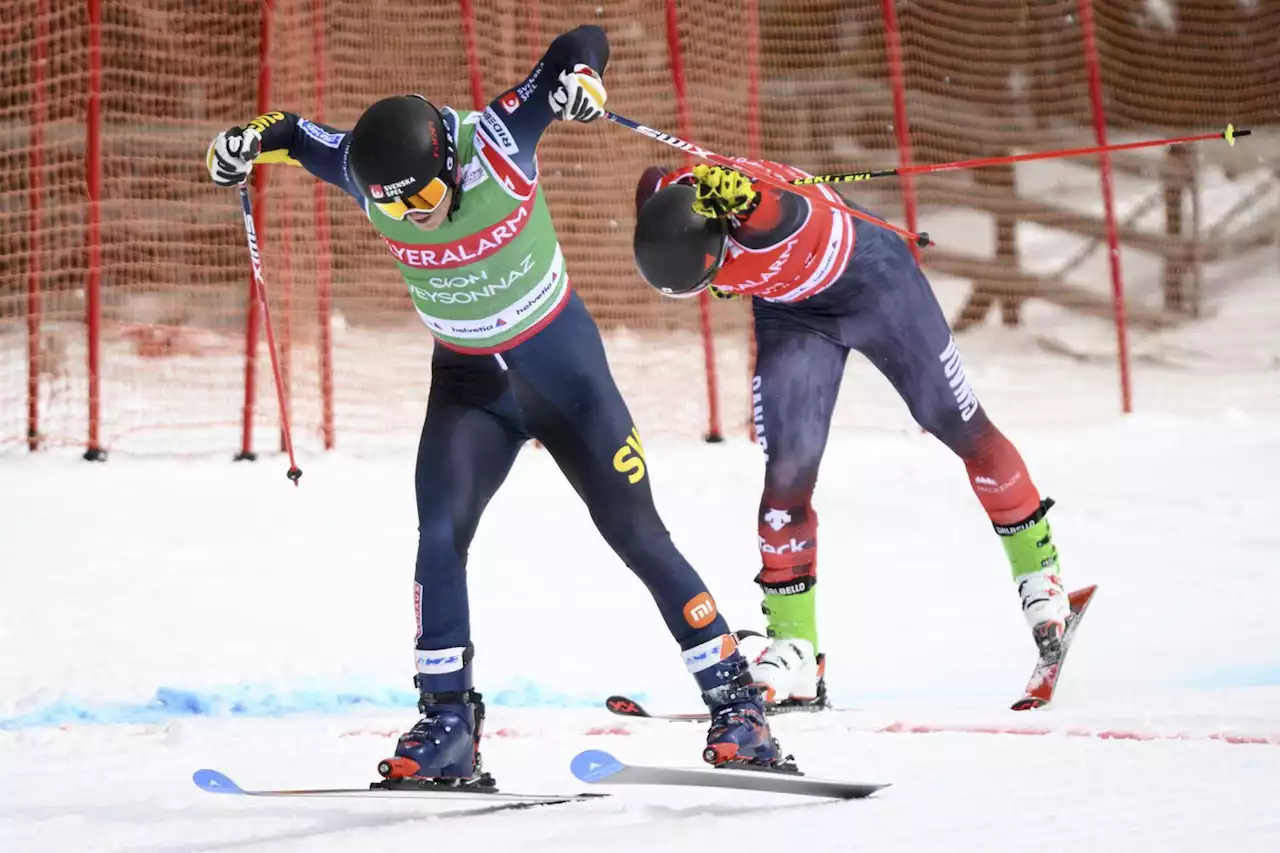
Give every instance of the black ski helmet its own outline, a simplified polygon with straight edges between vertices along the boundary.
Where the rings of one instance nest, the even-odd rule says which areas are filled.
[[[675,183],[657,191],[646,200],[638,212],[633,241],[633,249],[636,266],[647,283],[665,295],[681,297],[697,294],[709,285],[724,262],[728,246],[728,224],[726,219],[705,217],[694,212],[692,205],[697,192],[692,185]]]
[[[459,182],[460,165],[454,142],[438,109],[419,94],[385,97],[366,109],[351,132],[348,159],[353,178],[363,195],[372,202],[403,200],[417,193],[439,176],[453,191],[449,211],[450,218],[460,201]]]

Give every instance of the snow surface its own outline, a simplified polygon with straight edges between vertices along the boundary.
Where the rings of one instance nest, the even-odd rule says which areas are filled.
[[[1052,709],[1022,713],[1006,710],[1024,685],[1035,655],[997,542],[956,461],[926,435],[840,431],[828,451],[816,500],[822,520],[821,624],[836,712],[776,718],[775,733],[811,776],[894,783],[871,799],[840,804],[774,795],[621,787],[608,800],[505,814],[458,816],[453,806],[413,801],[281,801],[212,797],[190,783],[196,768],[218,768],[247,788],[363,786],[413,718],[411,577],[415,540],[411,447],[374,459],[306,454],[299,488],[288,484],[278,455],[235,466],[222,455],[181,460],[122,457],[92,466],[63,451],[0,460],[0,851],[245,851],[455,850],[506,851],[777,849],[923,851],[1270,851],[1280,848],[1280,597],[1274,576],[1280,561],[1280,419],[1231,412],[1192,420],[1146,414],[1092,428],[1011,430],[1043,491],[1059,501],[1052,514],[1068,585],[1100,584]],[[656,709],[696,709],[698,695],[646,592],[591,528],[588,515],[544,451],[527,448],[484,518],[470,559],[477,684],[491,704],[485,763],[509,791],[581,791],[567,767],[578,750],[601,747],[626,760],[699,766],[700,725],[621,720],[602,709],[606,694],[628,692]],[[732,626],[759,628],[754,517],[762,466],[758,449],[739,437],[717,446],[660,437],[646,443],[657,500],[676,542],[705,576]]]

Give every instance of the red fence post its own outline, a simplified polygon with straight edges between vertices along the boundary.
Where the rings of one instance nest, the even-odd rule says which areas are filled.
[[[1131,383],[1127,336],[1127,323],[1115,212],[1110,155],[1106,151],[1098,153],[1106,224],[1117,338],[1117,348],[1123,412],[1127,414],[1132,412]],[[1092,4],[1091,0],[1078,0],[1095,135],[1099,147],[1108,145],[1105,111],[1101,90],[1101,75]]]
[[[743,12],[746,41],[747,101],[747,156],[752,159],[759,159],[763,157],[760,118],[760,80],[758,0],[744,0]]]
[[[901,47],[901,36],[897,18],[895,0],[883,0],[883,6],[886,40],[886,50],[893,101],[895,133],[899,156],[899,168],[904,169],[912,165],[911,144],[905,94],[905,75]],[[917,220],[917,202],[913,178],[906,174],[899,179],[908,230],[918,233]],[[910,246],[917,263],[921,261],[920,248],[913,242]]]
[[[28,450],[34,452],[40,448],[39,415],[42,252],[41,215],[43,185],[44,107],[44,77],[47,58],[48,16],[48,0],[38,0],[36,16],[36,38],[32,73],[33,85],[29,162],[29,220],[27,330],[28,336]]]
[[[333,358],[330,224],[323,182],[316,181],[314,188],[317,240],[319,257],[317,263],[317,310],[319,323],[321,404],[322,408],[322,429],[324,448],[330,451],[335,445],[333,390]],[[314,113],[318,122],[324,123],[326,43],[326,31],[324,13],[324,0],[312,0],[313,46],[313,63],[315,70],[315,96]]]
[[[483,110],[485,105],[481,69],[478,51],[474,11],[470,0],[459,0],[468,66],[468,73],[473,106],[474,110]]]
[[[89,201],[86,239],[88,254],[88,265],[86,285],[86,323],[87,327],[89,431],[85,459],[91,461],[104,461],[107,455],[100,442],[101,365],[100,358],[101,336],[101,193],[102,189],[101,132],[101,0],[88,0],[89,42],[88,96],[86,124],[86,176]]]
[[[710,294],[704,290],[699,297],[699,306],[708,399],[708,430],[704,438],[707,442],[718,442],[723,440],[720,425],[718,401],[718,387],[710,315]],[[686,138],[691,137],[691,127],[682,55],[678,27],[678,14],[675,0],[665,0],[666,31],[676,97],[679,132]],[[691,162],[691,158],[686,157],[686,162]]]
[[[531,67],[536,64],[542,55],[541,34],[541,17],[540,0],[525,0],[525,8],[528,14],[528,32],[531,55],[530,59]]]
[[[752,159],[763,159],[763,151],[760,121],[760,81],[758,0],[744,0],[743,14],[746,40],[747,76],[747,129],[748,139],[747,156]],[[754,414],[754,391],[752,387],[757,349],[754,331],[754,319],[752,314],[748,314],[748,368],[747,387],[748,405],[745,426],[749,440],[756,440]]]
[[[242,414],[242,432],[241,449],[235,460],[255,460],[257,455],[253,452],[253,418],[256,395],[256,357],[259,328],[257,279],[251,273],[249,279],[249,296],[246,314],[245,392]],[[258,115],[267,112],[269,108],[271,76],[271,29],[274,0],[263,0],[260,10],[259,53],[257,105]],[[254,225],[261,253],[265,245],[266,205],[266,175],[263,169],[255,169],[251,175],[254,195],[253,202]]]

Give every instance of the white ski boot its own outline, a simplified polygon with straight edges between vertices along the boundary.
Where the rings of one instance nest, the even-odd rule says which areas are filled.
[[[768,711],[800,709],[817,710],[829,707],[824,679],[825,655],[815,653],[813,646],[808,640],[797,638],[775,638],[750,666],[752,680],[761,688]]]

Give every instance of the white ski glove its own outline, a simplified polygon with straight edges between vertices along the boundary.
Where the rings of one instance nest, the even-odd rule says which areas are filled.
[[[220,186],[229,187],[243,183],[247,178],[252,168],[253,161],[261,152],[261,134],[252,127],[233,127],[217,135],[211,143],[207,152],[207,166],[214,183]]]
[[[586,65],[580,63],[575,65],[572,71],[564,71],[559,76],[559,84],[548,96],[553,113],[558,119],[578,121],[586,123],[596,119],[603,115],[607,94],[602,81],[598,73]]]

